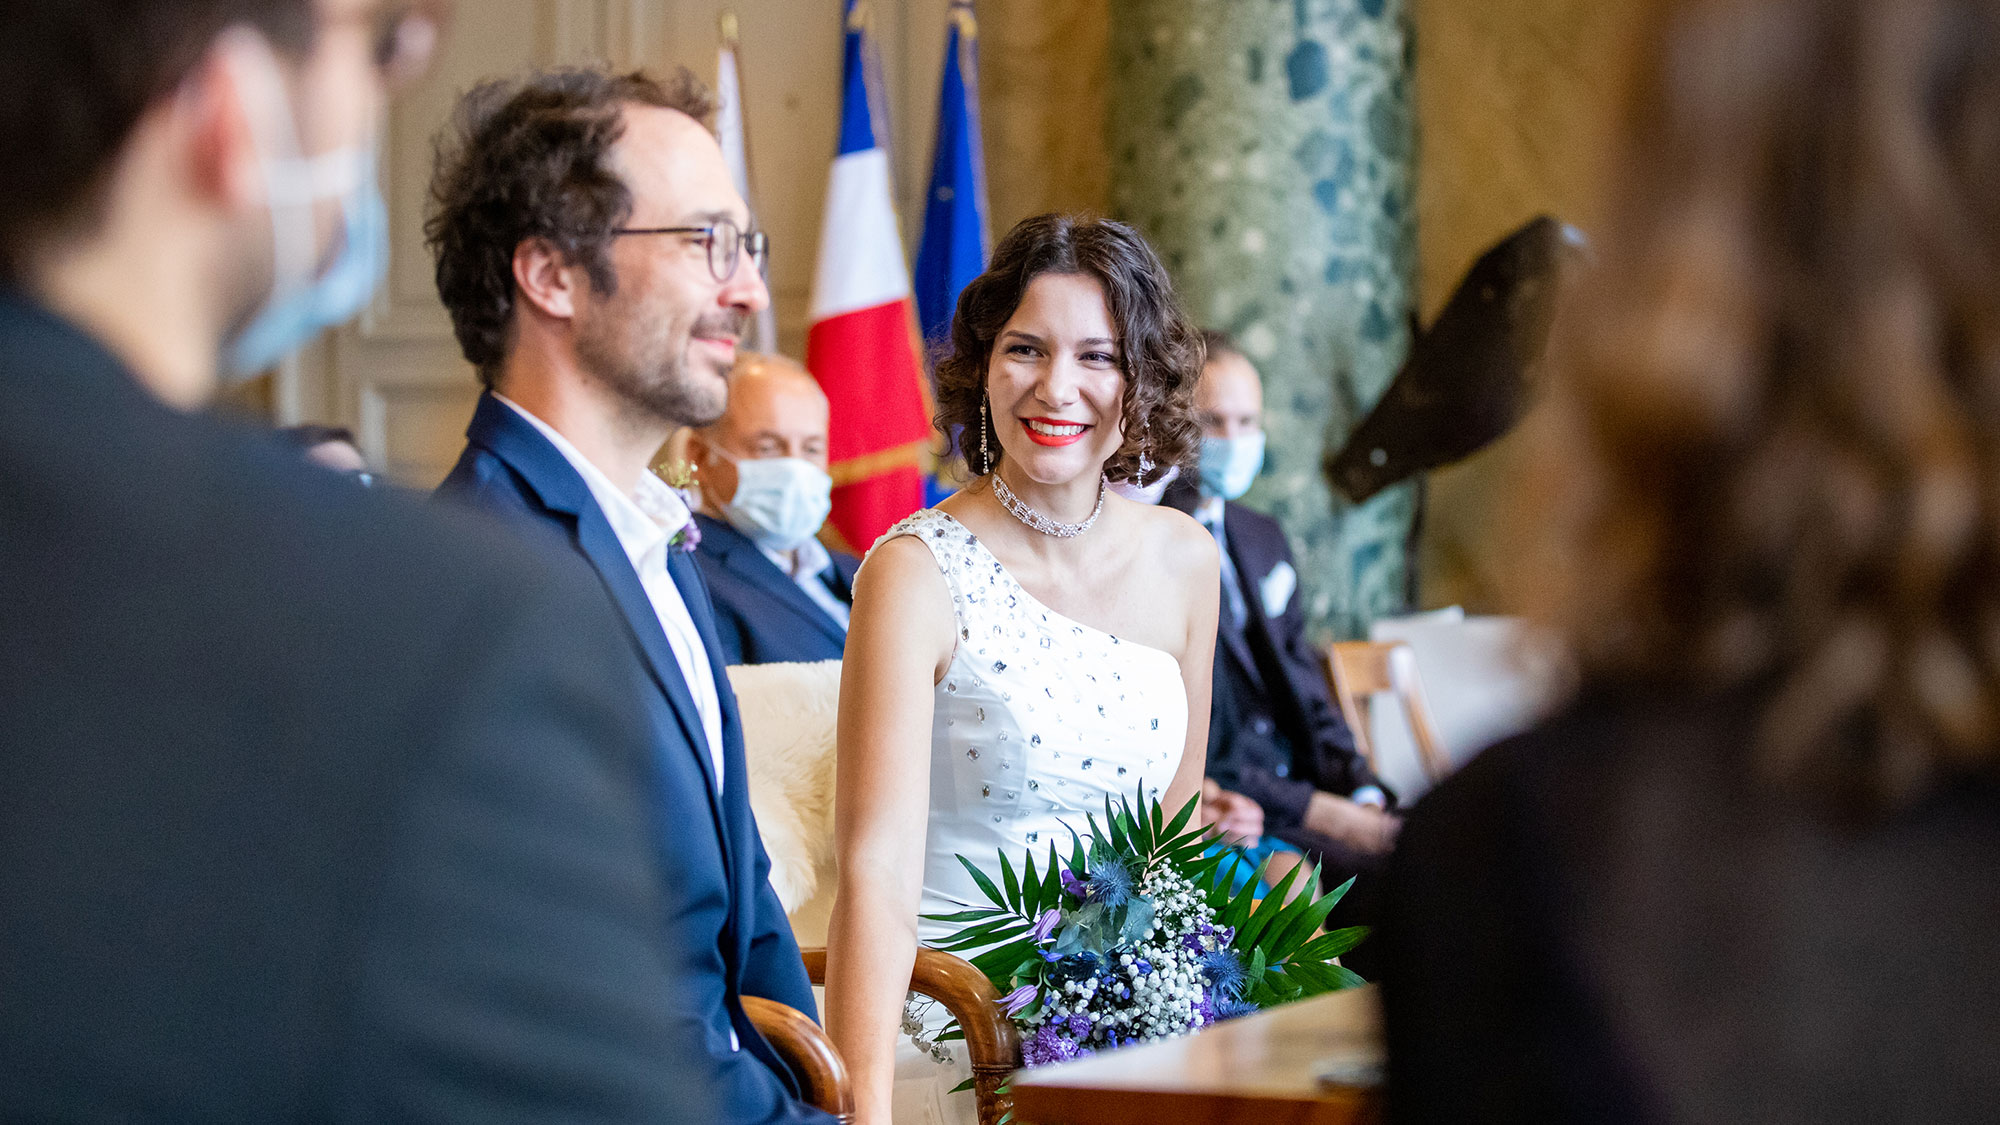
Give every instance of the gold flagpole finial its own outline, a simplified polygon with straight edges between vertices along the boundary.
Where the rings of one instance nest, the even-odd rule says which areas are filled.
[[[738,17],[734,9],[723,9],[718,16],[718,27],[719,35],[723,43],[733,49],[739,42],[739,28]]]

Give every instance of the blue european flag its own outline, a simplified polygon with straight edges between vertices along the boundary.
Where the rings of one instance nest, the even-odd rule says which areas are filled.
[[[989,255],[986,189],[977,100],[976,27],[971,0],[953,0],[942,77],[933,168],[914,273],[914,287],[920,324],[927,347],[934,350],[946,340],[960,290],[984,269]],[[951,490],[934,477],[926,482],[926,502],[934,504]]]

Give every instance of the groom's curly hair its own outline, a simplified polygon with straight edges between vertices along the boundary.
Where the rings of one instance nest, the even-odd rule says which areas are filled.
[[[594,67],[548,69],[482,83],[463,95],[448,126],[438,135],[425,238],[435,258],[435,280],[463,353],[489,388],[512,347],[516,300],[512,264],[516,247],[526,240],[545,240],[583,270],[598,292],[611,295],[618,284],[609,259],[610,243],[633,209],[633,194],[607,160],[624,131],[624,110],[630,105],[674,109],[711,128],[716,102],[703,84],[683,67],[657,78],[644,72],[616,73]]]
[[[960,434],[958,448],[973,473],[992,468],[976,464],[987,370],[995,340],[1019,306],[1032,280],[1044,274],[1089,275],[1102,285],[1116,336],[1124,387],[1122,395],[1123,443],[1103,468],[1109,480],[1151,483],[1171,465],[1190,472],[1201,439],[1192,399],[1205,356],[1201,334],[1182,312],[1165,268],[1147,242],[1127,224],[1096,217],[1048,213],[1023,220],[996,246],[988,269],[961,290],[945,352],[936,365],[936,424],[942,435]],[[986,444],[996,465],[1001,457],[998,435],[987,420]],[[1141,481],[1141,448],[1154,465]]]

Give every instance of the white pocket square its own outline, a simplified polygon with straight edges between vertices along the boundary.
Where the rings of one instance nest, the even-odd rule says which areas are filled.
[[[1291,563],[1281,560],[1260,582],[1260,596],[1266,617],[1278,617],[1284,612],[1297,586],[1297,574]]]

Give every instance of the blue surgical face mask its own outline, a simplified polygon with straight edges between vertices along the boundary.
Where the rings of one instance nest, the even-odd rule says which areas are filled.
[[[260,141],[265,186],[271,214],[273,245],[273,288],[263,306],[223,348],[226,374],[243,379],[270,367],[324,329],[348,321],[362,310],[387,271],[389,248],[388,213],[378,185],[374,144],[302,157],[275,61],[265,52],[262,65],[264,94],[277,106],[277,122]],[[329,197],[341,201],[341,221],[336,252],[322,269],[315,248],[314,207]]]
[[[1247,491],[1263,466],[1266,441],[1265,433],[1260,430],[1254,433],[1228,438],[1205,436],[1202,441],[1199,462],[1199,476],[1201,489],[1205,494],[1235,501]]]
[[[762,547],[777,551],[790,551],[818,532],[830,512],[831,477],[812,462],[796,457],[734,460],[738,478],[734,497],[720,508],[727,522]]]

